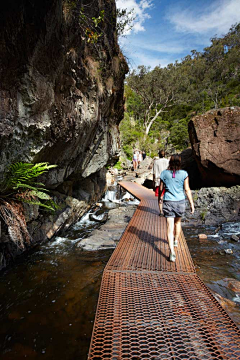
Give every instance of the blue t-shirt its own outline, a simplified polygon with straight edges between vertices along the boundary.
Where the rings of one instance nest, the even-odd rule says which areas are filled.
[[[160,178],[163,182],[165,186],[165,190],[166,190],[164,195],[163,200],[170,201],[180,201],[185,199],[184,180],[188,177],[188,173],[184,170],[179,170],[175,172],[175,179],[173,176],[173,171],[169,170],[165,170],[161,173]]]

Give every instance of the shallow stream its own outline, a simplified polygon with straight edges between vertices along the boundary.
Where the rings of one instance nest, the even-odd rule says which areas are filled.
[[[83,252],[76,248],[76,242],[88,235],[92,229],[98,227],[99,223],[90,221],[87,214],[69,233],[68,238],[57,237],[52,241],[39,246],[23,257],[11,268],[2,273],[0,279],[1,303],[0,349],[1,359],[5,360],[24,359],[43,359],[86,360],[89,347],[102,272],[113,250],[93,252]],[[225,291],[224,295],[232,300],[233,296],[231,291],[223,290],[217,281],[229,277],[240,280],[240,243],[233,243],[229,238],[229,232],[240,233],[240,225],[232,224],[219,232],[214,236],[200,242],[197,235],[202,232],[213,235],[217,229],[213,227],[195,228],[185,228],[184,230],[198,273],[205,283],[215,290]],[[235,299],[236,305],[230,314],[240,327],[240,308],[237,304],[239,299]],[[223,251],[230,247],[234,253],[229,255]]]

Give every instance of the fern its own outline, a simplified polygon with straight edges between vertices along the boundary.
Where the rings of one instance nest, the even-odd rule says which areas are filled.
[[[27,188],[25,189],[40,190],[48,192],[46,191],[50,191],[44,188],[39,188],[35,186],[33,186],[29,184],[25,184],[19,183],[17,186],[13,187],[13,190],[16,190],[21,188],[22,189]]]
[[[41,175],[47,172],[51,169],[56,167],[58,165],[49,165],[49,163],[45,162],[33,164],[31,163],[18,162],[11,165],[7,171],[3,185],[3,189],[2,193],[7,194],[5,197],[11,196],[15,196],[20,201],[41,206],[49,210],[53,211],[58,208],[58,207],[52,199],[48,193],[48,191],[41,182],[35,182],[35,179]]]
[[[6,173],[0,194],[0,217],[3,219],[7,226],[9,235],[13,242],[19,247],[23,249],[25,248],[25,243],[30,243],[31,239],[27,227],[26,221],[23,212],[22,206],[20,202],[40,206],[50,211],[54,211],[59,208],[48,193],[48,191],[43,183],[39,182],[35,182],[35,179],[44,173],[57,166],[58,165],[49,165],[49,163],[45,162],[33,164],[29,163],[18,162],[11,165]]]
[[[33,197],[38,197],[40,199],[45,200],[49,200],[51,199],[50,195],[49,195],[42,191],[39,191],[39,188],[38,190],[34,190],[30,192],[30,195]]]
[[[47,210],[54,211],[60,207],[52,200],[53,201],[49,204],[47,203],[43,203],[39,201],[35,200],[31,200],[23,199],[25,200],[21,200],[24,202],[32,205],[36,205],[46,208]]]
[[[21,187],[21,185],[26,188],[26,185],[29,185],[33,183],[33,179],[39,176],[48,171],[52,168],[56,167],[58,165],[50,165],[46,162],[33,164],[29,163],[18,162],[11,165],[6,175],[5,186],[6,189],[17,189]]]

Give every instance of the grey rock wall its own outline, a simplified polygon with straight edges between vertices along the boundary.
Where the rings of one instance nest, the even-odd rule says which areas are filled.
[[[55,199],[62,204],[62,209],[50,221],[41,214],[30,220],[38,223],[35,229],[41,224],[39,231],[33,234],[33,239],[43,239],[53,226],[51,234],[55,234],[54,225],[63,212],[66,217],[61,226],[72,221],[86,211],[92,203],[100,198],[105,189],[104,168],[118,159],[120,151],[120,145],[118,125],[123,115],[123,81],[128,68],[117,42],[116,29],[116,9],[114,0],[97,0],[90,3],[86,1],[41,0],[33,1],[21,0],[17,2],[10,0],[0,4],[0,150],[1,154],[0,167],[0,181],[3,177],[5,170],[11,163],[19,161],[34,162],[46,162],[59,165],[42,179],[48,188],[54,190]],[[87,41],[86,26],[79,15],[81,8],[90,23],[93,16],[98,18],[100,11],[104,10],[104,20],[99,25],[98,34],[102,33],[95,44]],[[69,196],[83,202],[78,213],[66,200]]]

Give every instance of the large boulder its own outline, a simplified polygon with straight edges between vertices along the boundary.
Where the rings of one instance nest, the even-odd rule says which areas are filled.
[[[201,177],[196,160],[193,154],[193,152],[191,148],[190,148],[183,150],[181,154],[181,165],[182,169],[187,171],[189,176],[189,178],[190,188],[193,190],[198,189],[202,187],[202,182]]]
[[[194,156],[197,162],[204,186],[231,186],[240,184],[240,163],[239,159],[240,149],[240,107],[232,107],[230,108],[211,110],[204,114],[194,117],[189,123],[189,134]]]

